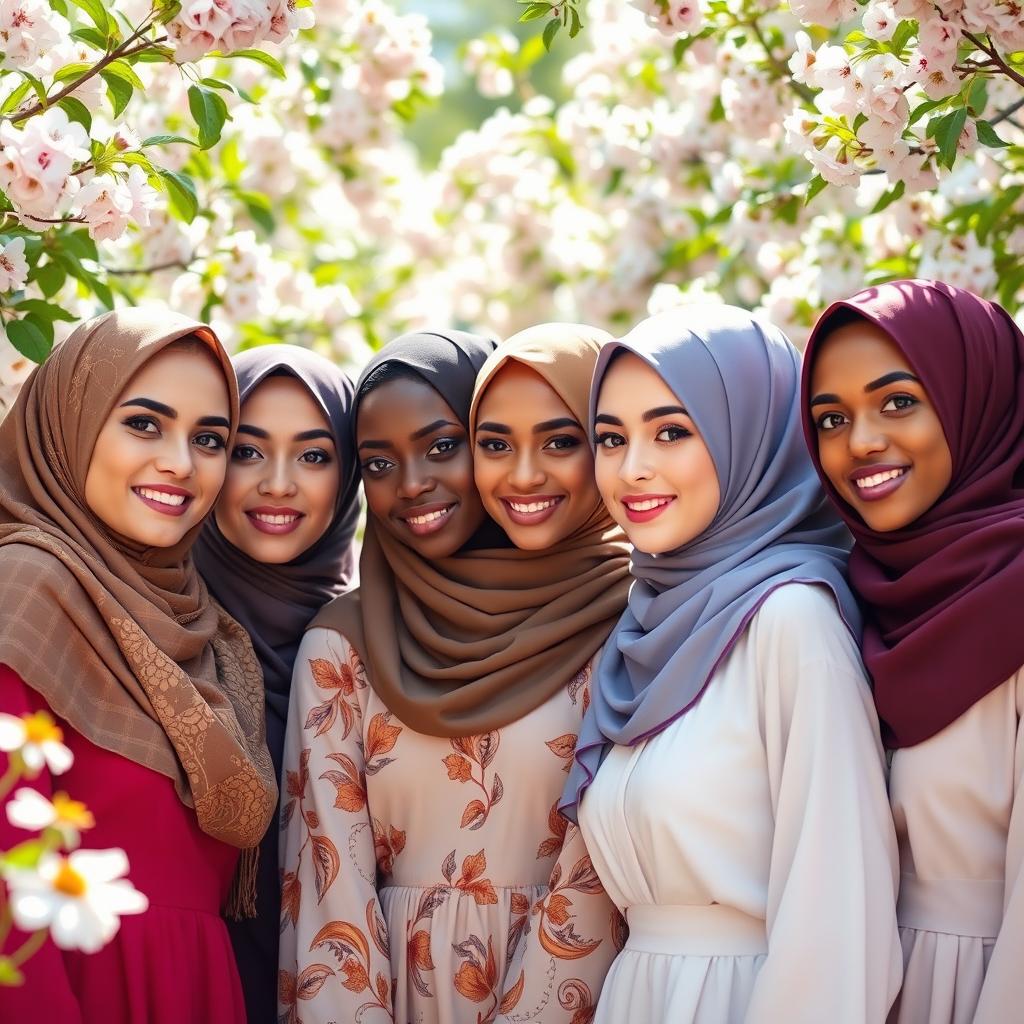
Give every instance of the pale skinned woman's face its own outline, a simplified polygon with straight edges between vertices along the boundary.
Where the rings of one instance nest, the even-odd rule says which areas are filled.
[[[823,471],[838,493],[874,531],[886,532],[906,527],[932,507],[949,485],[952,475],[952,457],[937,412],[922,384],[896,343],[882,330],[865,320],[841,326],[828,335],[817,350],[811,376],[810,410],[816,429],[819,457]]]
[[[664,381],[644,360],[626,351],[615,358],[603,378],[598,397],[595,426],[597,484],[608,511],[638,550],[652,555],[677,550],[703,533],[712,524],[720,504],[720,488],[712,457],[688,411]]]
[[[259,384],[242,405],[240,423],[223,490],[216,507],[216,522],[226,539],[258,563],[285,564],[300,556],[322,537],[333,519],[342,471],[328,419],[306,387],[291,375],[271,376]]]
[[[484,507],[520,550],[544,550],[567,538],[584,524],[598,504],[593,457],[584,428],[556,392],[538,373],[521,363],[510,361],[492,379],[479,402],[474,455],[474,473]]]
[[[126,385],[101,429],[91,457],[84,490],[86,505],[110,530],[141,546],[162,548],[173,547],[212,510],[224,481],[227,463],[226,443],[229,433],[230,397],[224,374],[212,353],[171,345],[149,360]]]

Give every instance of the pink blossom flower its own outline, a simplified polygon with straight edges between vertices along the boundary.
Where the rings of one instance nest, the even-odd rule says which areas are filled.
[[[892,6],[887,0],[870,0],[862,19],[862,23],[865,34],[874,39],[882,41],[889,41],[894,34],[900,20]]]
[[[631,4],[643,13],[648,24],[665,35],[675,35],[681,33],[694,33],[700,31],[704,19],[699,0],[630,0]]]
[[[25,247],[25,239],[21,237],[16,237],[0,248],[0,293],[15,291],[24,287],[28,273],[28,266],[24,257]]]
[[[793,13],[800,21],[806,24],[834,27],[855,16],[858,9],[857,0],[790,0],[790,6]]]
[[[70,36],[70,25],[65,18],[53,10],[45,0],[0,0],[0,39],[2,54],[1,67],[33,71],[40,60],[49,50]]]

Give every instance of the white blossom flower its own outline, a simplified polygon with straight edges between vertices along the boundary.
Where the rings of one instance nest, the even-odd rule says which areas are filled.
[[[54,828],[59,832],[66,848],[73,849],[79,845],[81,831],[92,828],[95,823],[93,816],[82,802],[70,799],[65,793],[56,793],[51,801],[34,789],[21,786],[6,805],[7,818],[12,825],[31,831],[42,831],[47,828]]]
[[[20,717],[0,712],[0,751],[19,754],[27,770],[34,775],[46,767],[55,775],[64,773],[71,767],[73,755],[63,742],[63,732],[48,712],[39,711]]]
[[[25,247],[25,238],[17,237],[0,247],[0,293],[15,291],[24,287],[29,268],[24,257]]]
[[[111,940],[120,927],[120,915],[141,913],[148,908],[148,900],[124,876],[128,869],[128,861],[123,849],[77,850],[65,856],[53,853],[44,854],[35,868],[6,868],[3,873],[8,886],[12,918],[19,929],[31,932],[47,927],[55,944],[62,949],[78,949],[88,953],[95,952]]]

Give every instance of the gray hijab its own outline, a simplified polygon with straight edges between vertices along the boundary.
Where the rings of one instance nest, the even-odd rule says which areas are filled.
[[[634,578],[627,607],[606,644],[593,682],[591,707],[584,721],[560,809],[575,821],[578,802],[611,744],[635,745],[663,730],[695,704],[763,601],[777,587],[794,582],[819,583],[831,588],[843,619],[859,639],[860,615],[844,574],[851,539],[824,494],[804,445],[800,411],[800,357],[781,331],[735,307],[711,306],[674,309],[648,319],[601,352],[591,392],[590,420],[593,425],[600,383],[615,352],[628,351],[640,357],[657,372],[690,413],[710,451],[721,490],[719,510],[708,529],[675,551],[656,555],[634,551],[630,570]]]

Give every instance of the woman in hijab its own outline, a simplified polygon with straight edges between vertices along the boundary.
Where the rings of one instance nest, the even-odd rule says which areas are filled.
[[[799,356],[780,331],[737,308],[681,308],[650,318],[603,352],[596,370],[592,401],[598,483],[606,505],[635,545],[629,606],[604,649],[562,806],[578,820],[598,874],[629,923],[629,941],[609,973],[595,1017],[600,1024],[625,1021],[715,1024],[732,1020],[882,1024],[899,988],[900,964],[895,921],[895,845],[875,716],[855,639],[860,619],[844,578],[847,536],[820,489],[800,438]]]
[[[24,967],[25,985],[0,989],[2,1019],[155,1024],[189,1021],[244,1022],[244,1005],[225,925],[218,914],[228,897],[240,850],[256,846],[268,825],[278,793],[265,743],[259,666],[245,631],[211,602],[189,551],[220,491],[238,419],[237,389],[230,362],[210,328],[175,314],[136,309],[112,312],[83,324],[30,377],[0,432],[0,706],[5,726],[32,714],[33,729],[66,744],[75,760],[57,784],[46,769],[32,783],[45,797],[65,788],[90,807],[96,822],[83,836],[84,848],[118,847],[127,853],[131,881],[149,902],[146,913],[124,919],[113,941],[88,957],[47,940]],[[63,859],[54,873],[54,887],[67,895],[85,887],[72,862]],[[0,823],[0,849],[27,837]]]
[[[280,777],[292,668],[304,630],[321,607],[347,589],[352,573],[352,543],[358,516],[358,474],[349,415],[354,391],[348,377],[323,356],[294,345],[267,345],[248,350],[233,357],[241,401],[240,422],[221,497],[196,546],[196,564],[215,599],[249,632],[263,670],[266,701],[267,739],[276,774]],[[272,824],[260,846],[254,916],[228,922],[242,981],[249,1024],[275,1024],[280,900],[277,828]]]
[[[902,872],[898,911],[905,962],[905,983],[892,1020],[907,1024],[994,1024],[1019,1018],[1024,989],[1019,968],[1024,950],[1024,803],[1016,804],[1024,779],[1024,633],[1019,626],[1024,567],[1024,336],[1004,309],[965,291],[938,282],[900,281],[868,289],[827,309],[809,341],[804,370],[804,421],[809,447],[826,489],[855,538],[849,576],[867,614],[862,647],[887,747],[893,750],[890,787]]]
[[[487,517],[473,478],[470,407],[479,370],[483,381],[515,351],[504,346],[484,365],[495,346],[485,339],[450,331],[403,336],[384,348],[365,370],[356,387],[356,432],[369,516],[360,565],[361,588],[327,605],[308,630],[297,659],[285,757],[281,1012],[296,1010],[304,1021],[389,1020],[475,1024],[522,998],[534,1006],[549,979],[511,978],[508,967],[536,902],[544,896],[565,840],[563,823],[553,811],[586,700],[589,662],[625,601],[625,547],[593,498],[571,535],[544,551],[514,549]],[[578,872],[565,876],[559,918],[544,925],[564,953],[559,970],[576,975],[574,956],[599,960],[611,943],[610,912],[596,920],[569,918],[571,901],[594,884],[588,861],[577,856]],[[553,380],[587,377],[598,347],[573,336],[561,369],[546,367]],[[564,344],[557,327],[548,334],[553,350]]]

